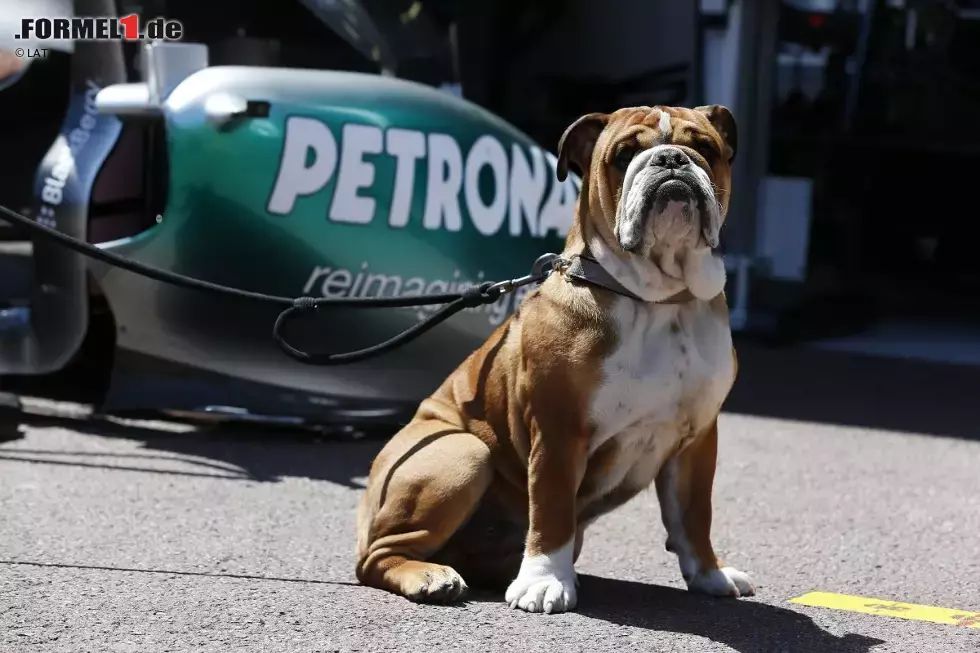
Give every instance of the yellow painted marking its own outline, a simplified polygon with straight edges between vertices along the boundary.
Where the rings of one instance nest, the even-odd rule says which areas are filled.
[[[803,605],[879,615],[980,629],[980,612],[970,612],[939,607],[913,604],[824,592],[812,592],[790,600],[790,602]]]

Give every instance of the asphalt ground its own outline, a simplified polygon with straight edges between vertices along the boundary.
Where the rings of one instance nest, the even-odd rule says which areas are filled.
[[[354,509],[377,441],[333,442],[252,429],[191,430],[176,423],[84,420],[77,407],[31,402],[32,415],[0,447],[0,649],[3,653],[215,651],[652,651],[931,652],[980,651],[980,629],[798,605],[789,600],[815,590],[980,612],[980,439],[971,404],[980,385],[965,386],[977,371],[760,349],[741,356],[739,387],[721,421],[720,463],[715,492],[714,542],[725,561],[753,575],[759,589],[756,598],[707,599],[685,592],[674,558],[663,549],[664,536],[654,491],[644,493],[590,529],[578,568],[582,578],[577,612],[560,615],[527,614],[507,608],[500,596],[476,596],[460,607],[423,606],[357,585],[352,572]]]

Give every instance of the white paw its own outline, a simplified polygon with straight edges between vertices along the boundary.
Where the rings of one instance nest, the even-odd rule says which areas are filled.
[[[511,608],[519,608],[528,612],[560,613],[572,610],[577,602],[577,594],[576,583],[574,575],[566,579],[562,579],[554,575],[533,576],[529,574],[519,576],[509,587],[504,598]]]
[[[688,583],[689,590],[715,596],[747,597],[755,594],[755,589],[751,578],[746,574],[732,567],[719,568],[697,574]]]
[[[524,558],[519,574],[506,591],[505,600],[511,608],[519,608],[528,612],[558,613],[573,610],[577,601],[577,577],[572,560],[572,542],[551,553]]]

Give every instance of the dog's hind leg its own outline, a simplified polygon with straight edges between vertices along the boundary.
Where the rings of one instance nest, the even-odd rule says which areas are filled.
[[[449,602],[459,599],[467,588],[465,581],[452,567],[428,562],[474,512],[493,478],[489,447],[476,436],[447,423],[435,420],[419,420],[408,425],[389,442],[375,460],[368,485],[358,510],[357,578],[365,585],[393,592],[419,602]]]

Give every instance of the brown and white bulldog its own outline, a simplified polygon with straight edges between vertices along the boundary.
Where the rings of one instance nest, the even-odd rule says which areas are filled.
[[[563,256],[565,261],[584,260],[601,269],[596,281],[573,277],[561,266],[524,300],[519,309],[420,406],[412,421],[388,442],[374,461],[358,513],[356,575],[362,583],[419,601],[442,602],[459,599],[469,585],[504,589],[507,604],[533,613],[573,610],[577,600],[576,563],[587,526],[655,482],[669,550],[676,554],[689,590],[736,597],[755,593],[748,575],[719,563],[710,540],[718,415],[737,372],[724,293],[725,266],[714,250],[728,207],[737,135],[733,115],[722,105],[694,108],[640,107],[583,116],[569,127],[559,142],[558,177],[565,180],[570,163],[582,171],[583,185]]]

